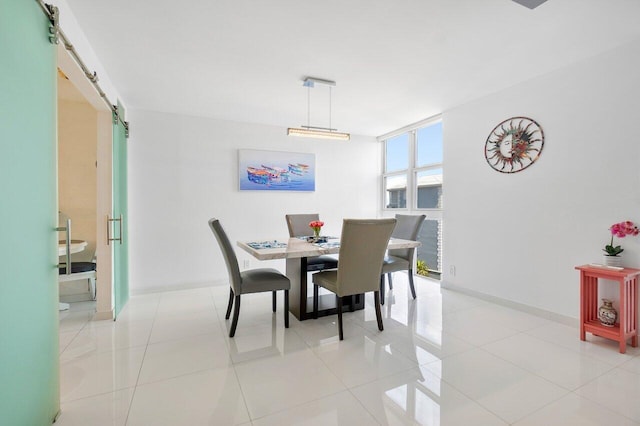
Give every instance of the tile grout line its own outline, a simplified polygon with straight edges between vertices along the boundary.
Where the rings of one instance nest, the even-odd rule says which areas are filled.
[[[230,343],[228,340],[228,332],[223,324],[226,319],[221,315],[220,311],[216,308],[215,301],[215,296],[213,295],[213,291],[211,291],[211,296],[214,308],[216,312],[216,316],[218,319],[218,326],[221,331],[224,342],[227,349],[227,357],[233,371],[242,399],[247,416],[249,419],[249,424],[253,424],[252,418],[248,406],[244,390],[236,369],[236,366],[231,355],[231,348]]]
[[[593,361],[604,364],[609,368],[590,380],[579,386],[575,389],[568,388],[563,385],[554,382],[540,375],[536,372],[520,365],[519,365],[512,361],[492,352],[489,351],[483,347],[503,340],[508,339],[519,334],[525,335],[534,339],[546,343],[550,343],[530,335],[525,332],[518,332],[520,333],[490,342],[489,342],[477,348],[510,364],[539,378],[554,385],[567,390],[567,391],[572,392],[587,384],[612,371],[618,367],[608,363],[580,353],[560,346],[560,348],[567,351],[581,356],[585,356]]]
[[[124,424],[126,426],[128,423],[131,410],[135,401],[135,397],[137,392],[138,384],[141,373],[146,357],[150,339],[155,325],[159,307],[162,297],[159,297],[156,307],[151,327],[145,348],[140,366],[131,398],[129,402]]]

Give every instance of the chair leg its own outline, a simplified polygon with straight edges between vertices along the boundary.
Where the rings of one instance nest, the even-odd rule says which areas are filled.
[[[276,310],[277,303],[276,296],[276,291],[272,291],[272,310],[275,314]]]
[[[392,275],[392,273],[388,273],[387,275],[389,283],[389,289],[392,290],[393,290]]]
[[[343,330],[342,309],[342,297],[336,295],[337,301],[338,324],[339,334],[339,340],[343,340],[344,339],[343,334]]]
[[[90,278],[88,279],[89,283],[89,289],[91,298],[92,298],[95,302],[97,294],[96,291],[96,279],[94,278]]]
[[[289,290],[284,290],[284,318],[285,328],[289,328]]]
[[[413,272],[411,268],[409,269],[408,270],[409,280],[410,288],[413,299],[416,299],[416,294],[414,284],[413,276]]]
[[[313,318],[316,319],[318,318],[318,294],[319,286],[315,284],[314,283],[313,290],[313,312],[314,314]]]
[[[385,288],[385,278],[384,274],[381,274],[380,281],[380,291],[381,299],[381,303],[383,306],[385,302],[384,297],[386,291]]]
[[[374,292],[374,301],[378,326],[379,331],[383,331],[383,325],[381,313],[380,302],[380,297],[378,293],[379,292]]]
[[[230,292],[227,310],[226,312],[225,319],[228,320],[230,316],[233,304],[234,297],[234,293],[232,288],[230,288]]]
[[[235,296],[235,305],[233,318],[230,331],[229,337],[234,337],[238,321],[240,306],[240,295],[236,295],[238,296]]]

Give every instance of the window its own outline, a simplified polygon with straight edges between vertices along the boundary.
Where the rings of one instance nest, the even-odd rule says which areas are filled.
[[[407,170],[409,163],[409,134],[406,133],[387,140],[385,144],[386,152],[386,163],[385,170],[389,172]]]
[[[417,206],[418,209],[426,208],[429,209],[442,209],[442,167],[419,171],[416,174]]]
[[[416,166],[427,166],[433,164],[441,164],[443,155],[442,150],[442,123],[439,122],[430,126],[417,129],[417,157]]]
[[[428,270],[439,273],[441,269],[441,242],[443,195],[443,129],[441,120],[437,118],[424,121],[392,133],[387,137],[380,137],[384,145],[383,198],[383,210],[391,212],[401,210],[401,214],[426,214],[427,218],[418,239],[424,244],[418,249],[418,259],[424,262]]]
[[[385,186],[386,200],[385,204],[386,208],[406,208],[406,195],[407,179],[406,174],[404,175],[389,176],[385,177]]]

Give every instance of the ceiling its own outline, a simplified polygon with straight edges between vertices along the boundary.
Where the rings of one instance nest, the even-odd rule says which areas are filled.
[[[287,127],[307,124],[307,103],[310,99],[311,125],[328,127],[329,112],[328,86],[317,86],[308,93],[301,81],[307,76],[337,81],[332,91],[332,127],[355,134],[377,136],[431,116],[474,99],[640,38],[640,0],[549,0],[532,11],[510,0],[337,0],[317,1],[295,0],[190,0],[183,2],[160,0],[66,0],[127,107]]]

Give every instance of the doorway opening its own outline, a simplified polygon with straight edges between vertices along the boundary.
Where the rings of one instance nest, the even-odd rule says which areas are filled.
[[[89,278],[59,283],[61,309],[67,308],[62,303],[71,304],[72,310],[90,310],[94,320],[113,319],[112,249],[107,243],[107,219],[112,213],[112,120],[111,111],[66,49],[60,44],[58,50],[58,75],[57,79],[58,97],[58,206],[60,227],[66,227],[67,219],[71,220],[71,238],[76,251],[71,256],[71,262],[96,263],[95,288]],[[65,240],[65,232],[59,232],[59,240]],[[65,256],[60,256],[61,263],[65,262]]]

